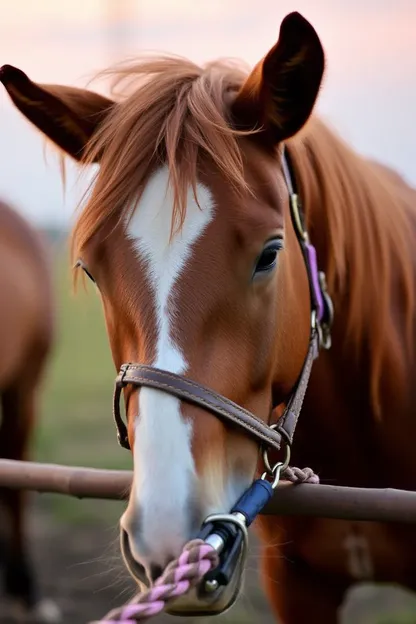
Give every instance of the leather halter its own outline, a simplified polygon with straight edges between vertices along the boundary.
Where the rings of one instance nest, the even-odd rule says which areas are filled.
[[[330,331],[333,319],[333,308],[331,300],[326,290],[325,277],[323,273],[318,272],[316,250],[309,241],[298,196],[295,190],[294,179],[288,155],[285,149],[282,154],[282,166],[289,194],[292,221],[303,255],[307,271],[311,297],[311,329],[309,347],[303,367],[293,392],[282,415],[276,424],[270,425],[264,422],[256,416],[227,398],[204,386],[186,377],[150,366],[130,363],[123,364],[115,381],[114,402],[113,414],[117,430],[118,441],[123,448],[130,449],[127,428],[121,416],[120,407],[121,390],[128,384],[153,388],[171,394],[182,400],[204,408],[229,424],[239,427],[258,442],[264,449],[271,448],[279,450],[283,442],[291,446],[297,422],[302,406],[313,363],[319,352],[320,347],[327,349],[330,347]]]

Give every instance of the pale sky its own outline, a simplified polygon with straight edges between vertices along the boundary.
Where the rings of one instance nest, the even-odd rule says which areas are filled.
[[[0,64],[15,64],[36,81],[83,85],[99,69],[143,50],[163,51],[182,55],[198,62],[226,56],[239,57],[253,65],[275,44],[283,16],[294,10],[301,12],[315,27],[326,51],[327,71],[317,110],[348,141],[358,150],[391,165],[416,185],[416,35],[416,0],[0,0]],[[68,225],[81,190],[76,184],[76,167],[70,167],[67,192],[64,198],[57,159],[50,150],[45,163],[43,138],[11,104],[2,86],[0,92],[0,197],[9,200],[34,223],[42,225]]]

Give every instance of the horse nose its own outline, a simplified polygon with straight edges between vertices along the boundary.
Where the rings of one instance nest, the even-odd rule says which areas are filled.
[[[145,533],[142,526],[137,517],[132,517],[128,514],[124,514],[120,523],[121,537],[121,551],[127,568],[136,581],[148,587],[159,578],[168,564],[179,555],[183,545],[187,540],[187,536],[183,536],[180,540],[178,535],[172,536],[172,539],[166,538],[169,533],[169,526],[166,526],[166,531],[160,540],[147,542]]]
[[[151,579],[148,574],[145,565],[139,561],[135,552],[132,548],[129,534],[121,525],[120,530],[120,544],[122,556],[125,564],[130,574],[138,584],[142,586],[142,588],[146,588],[150,586]]]
[[[151,564],[150,564],[148,569],[147,571],[149,579],[150,577],[151,582],[154,582],[162,575],[163,571],[163,567],[158,564],[153,564],[155,563]]]
[[[145,557],[142,553],[147,550],[138,551],[137,542],[135,543],[131,535],[121,527],[121,549],[124,560],[130,573],[139,584],[148,587],[158,579],[162,574],[164,569],[170,561],[174,560],[174,555],[165,555],[163,565],[154,561],[150,558]]]
[[[191,513],[185,531],[178,532],[172,524],[167,522],[157,533],[146,531],[147,524],[143,522],[143,515],[138,508],[128,507],[120,520],[120,540],[122,556],[129,572],[137,582],[148,587],[159,578],[168,564],[179,556],[185,543],[196,536],[200,526],[200,522],[193,518]]]

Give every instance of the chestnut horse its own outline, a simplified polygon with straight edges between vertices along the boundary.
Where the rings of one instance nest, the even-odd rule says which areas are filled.
[[[4,66],[1,79],[17,108],[65,153],[87,166],[94,162],[100,165],[90,194],[73,230],[73,260],[96,282],[101,297],[115,366],[132,361],[198,382],[256,415],[260,424],[272,424],[293,393],[307,355],[311,329],[311,295],[306,262],[291,216],[289,198],[294,199],[281,163],[290,162],[293,181],[302,204],[310,240],[316,248],[319,268],[324,271],[335,310],[331,349],[321,351],[314,364],[293,447],[293,463],[312,466],[326,483],[356,486],[416,488],[416,465],[411,445],[416,436],[415,282],[416,272],[416,193],[396,174],[356,154],[312,113],[324,73],[324,52],[315,30],[301,15],[292,12],[282,23],[277,43],[250,73],[227,61],[211,63],[202,68],[178,57],[149,58],[121,68],[117,84],[127,83],[114,100],[83,89],[34,83],[16,67]],[[134,479],[128,506],[121,519],[123,555],[136,580],[151,580],[197,531],[205,517],[212,512],[228,512],[262,466],[258,461],[259,444],[247,432],[223,422],[201,407],[159,389],[129,385],[124,388],[127,416],[125,445],[133,449]],[[264,547],[262,560],[265,587],[279,621],[294,624],[335,622],[346,589],[359,579],[396,582],[416,588],[415,531],[407,526],[291,518],[262,518],[258,523]]]
[[[38,233],[15,211],[5,203],[0,201],[0,291],[1,295],[0,316],[0,390],[1,400],[0,457],[17,460],[27,459],[31,436],[36,420],[39,387],[43,377],[53,341],[54,332],[52,286],[48,260],[45,247]],[[0,487],[0,563],[6,596],[20,612],[35,613],[41,617],[43,607],[48,608],[46,602],[41,601],[27,548],[25,522],[25,492]]]

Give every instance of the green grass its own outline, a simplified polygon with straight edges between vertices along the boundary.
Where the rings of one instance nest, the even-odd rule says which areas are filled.
[[[114,380],[116,373],[112,360],[106,332],[101,302],[92,284],[88,284],[85,292],[81,280],[77,295],[72,292],[70,268],[67,251],[61,248],[54,256],[54,269],[57,329],[56,342],[48,368],[42,392],[40,411],[32,455],[37,461],[117,469],[131,468],[131,456],[118,445],[112,417],[112,396]],[[107,517],[108,512],[116,517],[120,509],[120,503],[89,501],[79,501],[63,496],[43,496],[44,500],[60,518],[72,521],[96,521]]]

